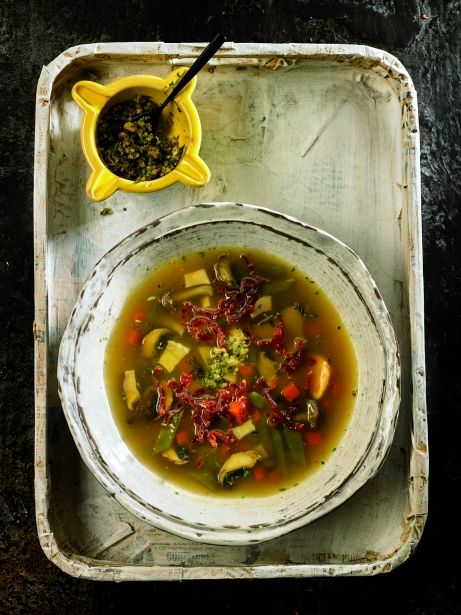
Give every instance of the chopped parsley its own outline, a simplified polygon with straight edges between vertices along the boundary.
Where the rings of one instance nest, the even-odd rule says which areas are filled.
[[[317,313],[311,312],[308,310],[306,306],[298,303],[294,303],[294,308],[298,310],[301,314],[304,317],[312,319],[316,319],[320,317]]]

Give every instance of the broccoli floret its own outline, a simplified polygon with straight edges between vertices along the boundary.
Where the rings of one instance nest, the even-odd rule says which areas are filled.
[[[237,371],[238,367],[247,361],[249,348],[247,338],[241,329],[236,328],[232,329],[226,340],[226,348],[212,348],[209,355],[207,371],[203,379],[204,386],[212,388],[220,386],[226,379]]]

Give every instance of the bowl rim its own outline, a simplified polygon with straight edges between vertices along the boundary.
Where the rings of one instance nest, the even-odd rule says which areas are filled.
[[[294,530],[333,510],[357,491],[378,471],[385,459],[393,439],[400,401],[400,361],[397,341],[387,308],[370,273],[358,255],[349,247],[331,234],[288,215],[261,206],[231,202],[213,202],[195,204],[168,214],[141,227],[123,239],[107,252],[93,268],[82,289],[62,338],[58,360],[58,385],[64,412],[74,440],[85,463],[98,480],[120,504],[142,519],[155,526],[183,537],[213,544],[245,545],[271,539]],[[268,217],[276,224],[277,220],[300,226],[310,232],[318,233],[329,241],[345,250],[361,268],[361,273],[373,289],[380,318],[375,324],[384,334],[383,352],[387,359],[386,368],[389,377],[386,381],[382,407],[386,407],[390,418],[381,437],[382,441],[372,473],[364,468],[353,468],[354,488],[344,500],[337,491],[331,497],[327,494],[324,502],[298,516],[272,526],[255,527],[250,531],[246,528],[209,528],[182,520],[172,519],[169,515],[155,508],[144,508],[141,502],[123,490],[105,466],[90,442],[90,447],[82,445],[81,438],[90,439],[91,435],[84,430],[76,417],[82,409],[75,413],[77,401],[76,388],[78,383],[68,378],[73,371],[72,335],[71,330],[78,321],[82,329],[86,316],[79,307],[87,289],[99,272],[104,269],[115,254],[129,252],[131,244],[138,242],[146,244],[146,233],[150,230],[156,233],[157,239],[166,236],[170,233],[212,222],[213,218],[218,221],[238,221],[237,214],[243,213],[241,208],[257,216]],[[373,434],[372,443],[379,435]],[[344,482],[350,482],[351,473]]]

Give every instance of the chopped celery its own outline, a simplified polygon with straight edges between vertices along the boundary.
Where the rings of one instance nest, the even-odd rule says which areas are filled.
[[[290,429],[284,425],[283,428],[283,435],[285,442],[287,446],[289,456],[297,463],[304,467],[305,463],[304,447],[302,437],[300,432]]]
[[[205,269],[202,268],[191,272],[184,273],[184,277],[185,287],[188,288],[201,285],[210,285],[211,283],[208,275]]]
[[[172,417],[168,425],[161,425],[154,446],[153,452],[156,454],[160,453],[164,451],[172,446],[175,434],[181,421],[183,412],[181,411]]]
[[[246,436],[256,431],[256,427],[250,417],[247,421],[242,424],[232,428],[231,430],[237,440],[240,440]]]
[[[182,359],[189,353],[190,349],[189,347],[182,344],[173,340],[169,340],[164,351],[160,357],[159,364],[171,373]]]

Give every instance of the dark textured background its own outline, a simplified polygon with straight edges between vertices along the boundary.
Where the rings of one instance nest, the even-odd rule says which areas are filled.
[[[311,614],[350,611],[371,613],[440,614],[449,615],[461,612],[458,553],[460,512],[452,497],[460,492],[460,438],[461,388],[458,350],[461,340],[460,262],[461,136],[460,118],[461,0],[232,0],[159,3],[147,0],[118,1],[0,0],[0,77],[1,81],[0,182],[0,585],[0,613],[112,613],[127,605],[143,604],[147,612],[161,610],[214,612]],[[385,49],[397,56],[410,72],[418,91],[421,130],[422,206],[426,310],[426,353],[430,456],[430,512],[423,537],[414,555],[397,570],[377,577],[338,579],[281,579],[258,581],[208,581],[175,583],[99,583],[68,577],[45,558],[38,543],[34,515],[33,468],[34,424],[33,373],[33,245],[32,241],[33,155],[35,90],[41,67],[72,45],[100,41],[207,41],[219,30],[236,42],[269,42],[362,43]]]

